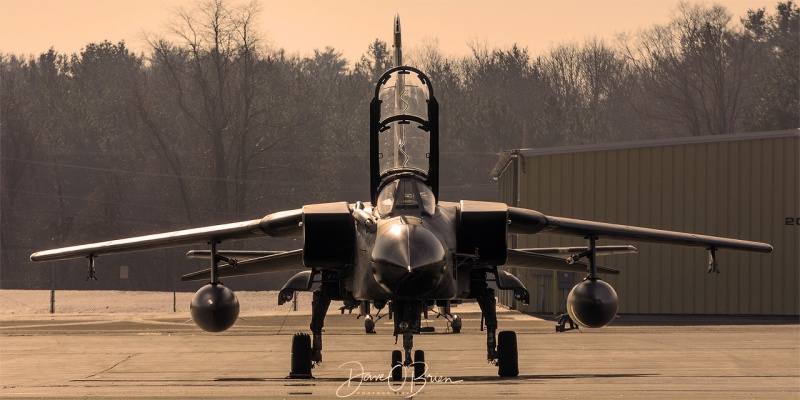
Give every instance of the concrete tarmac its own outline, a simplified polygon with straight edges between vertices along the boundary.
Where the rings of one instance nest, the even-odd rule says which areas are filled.
[[[443,399],[532,398],[552,399],[659,398],[673,399],[800,398],[800,328],[796,318],[760,319],[715,318],[710,321],[698,318],[649,318],[622,316],[606,328],[555,333],[554,322],[502,309],[498,314],[500,329],[517,331],[520,371],[517,378],[499,378],[496,367],[486,363],[485,332],[480,332],[480,314],[466,310],[461,334],[446,333],[446,322],[433,318],[428,322],[437,332],[414,336],[414,348],[424,350],[429,373],[425,381],[388,382],[391,350],[402,349],[402,337],[396,345],[391,323],[386,317],[377,323],[377,334],[365,335],[362,320],[332,312],[327,315],[322,365],[313,370],[314,380],[288,380],[291,340],[294,332],[308,332],[309,314],[243,315],[234,327],[221,335],[201,332],[185,314],[129,314],[1,316],[0,326],[0,398],[145,398],[282,399],[351,397],[364,399],[405,398]]]

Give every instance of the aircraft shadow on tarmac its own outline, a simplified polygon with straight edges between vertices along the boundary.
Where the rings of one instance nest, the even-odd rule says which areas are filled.
[[[521,374],[516,377],[482,376],[458,376],[448,377],[455,382],[461,381],[466,382],[497,382],[502,381],[506,382],[528,380],[549,380],[572,379],[621,378],[643,378],[647,377],[658,376],[658,374],[639,374],[634,373],[630,374]],[[300,385],[308,385],[312,382],[340,382],[347,377],[314,378],[310,381],[301,382],[296,380],[278,378],[227,377],[214,379],[215,382],[276,382],[280,381],[289,382],[296,382]]]

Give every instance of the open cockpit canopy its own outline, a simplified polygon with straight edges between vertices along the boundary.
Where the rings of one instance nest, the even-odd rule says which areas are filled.
[[[430,188],[435,198],[438,194],[438,104],[433,95],[433,90],[429,80],[422,72],[412,67],[403,66],[390,69],[379,79],[371,105],[370,132],[370,151],[372,198],[373,203],[377,204],[378,193],[383,186],[403,175],[412,174],[416,176]]]

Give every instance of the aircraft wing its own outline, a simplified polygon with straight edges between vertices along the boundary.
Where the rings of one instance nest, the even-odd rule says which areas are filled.
[[[301,235],[303,215],[302,209],[297,209],[270,214],[261,219],[198,228],[108,241],[42,251],[34,253],[30,257],[32,261],[49,261],[88,257],[145,250],[165,248],[235,239],[240,239],[263,236],[280,237]]]
[[[302,249],[299,249],[271,255],[254,258],[238,262],[234,265],[227,264],[219,266],[218,271],[219,277],[234,277],[293,270],[304,269]],[[181,281],[195,281],[208,280],[210,275],[210,268],[181,276]]]
[[[567,263],[565,259],[548,255],[532,253],[523,250],[509,249],[507,255],[506,267],[513,267],[574,272],[588,272],[588,264],[581,262]],[[617,275],[621,272],[615,269],[599,266],[598,265],[597,270],[598,273]]]
[[[551,233],[577,236],[638,241],[678,245],[703,247],[707,249],[725,249],[768,253],[774,250],[772,246],[765,243],[663,230],[598,222],[551,216],[547,216],[537,211],[514,207],[508,207],[509,226],[508,233],[513,234]]]

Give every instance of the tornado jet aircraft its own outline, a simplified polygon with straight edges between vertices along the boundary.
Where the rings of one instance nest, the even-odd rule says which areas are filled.
[[[195,293],[189,310],[196,325],[208,332],[221,332],[231,327],[239,315],[239,303],[233,292],[221,283],[220,278],[303,269],[286,282],[279,294],[278,303],[290,302],[297,291],[313,291],[310,333],[298,333],[292,337],[291,378],[311,378],[312,368],[322,363],[324,319],[332,301],[341,301],[361,312],[367,332],[374,330],[374,320],[384,308],[393,321],[395,342],[401,338],[403,351],[395,350],[387,358],[393,380],[403,379],[403,374],[419,377],[424,371],[424,351],[412,348],[414,335],[421,332],[421,318],[433,309],[446,317],[453,334],[462,330],[461,321],[450,309],[463,301],[477,301],[486,333],[486,358],[503,378],[519,374],[516,333],[498,330],[495,289],[512,291],[517,300],[526,304],[530,296],[521,281],[502,267],[586,272],[586,278],[572,289],[567,298],[567,313],[560,321],[561,330],[567,325],[594,328],[605,326],[615,317],[619,305],[616,291],[598,276],[603,273],[616,274],[620,271],[598,266],[597,255],[634,252],[633,246],[597,246],[598,239],[617,239],[699,247],[709,253],[709,272],[717,272],[716,253],[722,249],[769,253],[773,247],[764,243],[558,217],[501,203],[463,200],[456,202],[440,201],[439,107],[431,80],[419,69],[403,64],[399,17],[394,18],[394,66],[378,79],[370,106],[369,145],[370,200],[366,201],[309,204],[296,209],[273,213],[258,219],[42,251],[30,255],[33,262],[87,258],[89,278],[95,275],[95,259],[103,255],[189,245],[208,245],[207,250],[191,251],[190,256],[210,259],[208,269],[183,276],[183,281],[208,281]],[[302,237],[302,248],[290,251],[237,252],[221,250],[219,244],[234,240],[289,236]],[[577,236],[587,240],[584,248],[509,249],[508,236],[512,235],[556,234]]]

